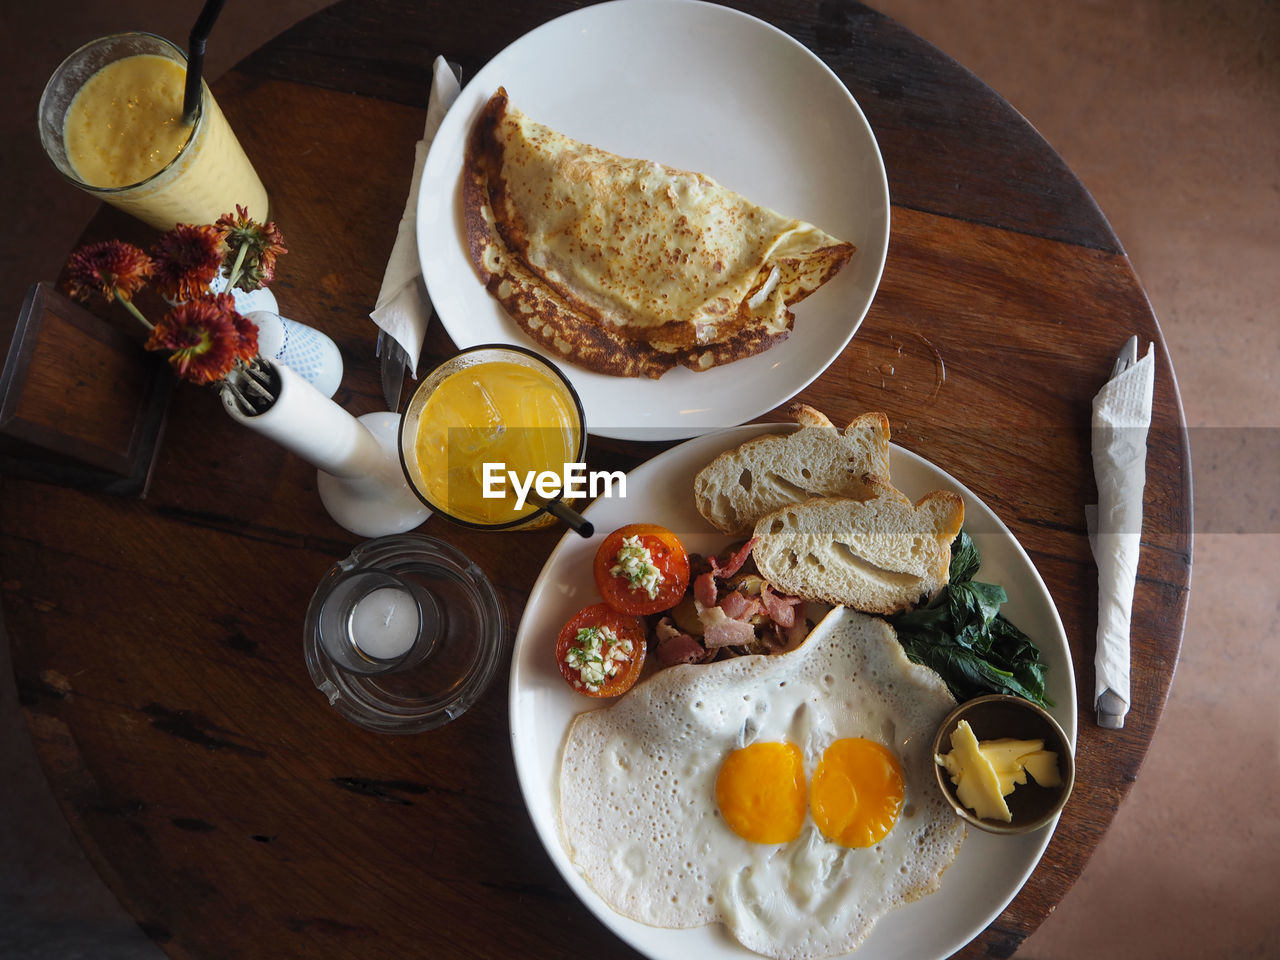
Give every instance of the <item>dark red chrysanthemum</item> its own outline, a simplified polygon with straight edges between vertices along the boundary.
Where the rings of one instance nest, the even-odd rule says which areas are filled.
[[[213,225],[200,225],[178,224],[159,239],[152,249],[152,256],[155,267],[153,277],[156,288],[166,298],[176,301],[190,300],[205,294],[221,268],[224,252],[221,229]]]
[[[234,296],[228,293],[223,293],[216,296],[216,300],[219,306],[229,317],[237,333],[237,358],[247,364],[252,362],[259,352],[259,333],[257,325],[236,310]]]
[[[96,294],[108,301],[117,298],[128,302],[136,292],[144,287],[153,272],[153,263],[149,256],[140,248],[122,241],[114,240],[85,245],[73,252],[66,265],[67,278],[65,286],[70,296],[85,302]]]
[[[235,321],[240,315],[221,301],[232,299],[229,295],[207,295],[180,304],[169,311],[153,329],[146,345],[149,350],[171,350],[169,361],[180,378],[199,384],[213,383],[224,379],[234,366],[242,350],[242,335]]]
[[[247,208],[237,205],[235,214],[224,214],[215,222],[227,247],[226,262],[227,273],[237,276],[235,285],[246,291],[255,290],[269,285],[273,279],[277,257],[288,252],[281,233],[273,221],[263,225],[249,218]],[[237,273],[233,268],[237,261],[240,265]]]

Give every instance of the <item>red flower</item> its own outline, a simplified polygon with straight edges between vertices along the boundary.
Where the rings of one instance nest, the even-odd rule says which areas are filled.
[[[148,350],[171,350],[169,362],[180,377],[198,384],[212,383],[225,379],[239,359],[251,360],[257,353],[256,327],[250,336],[241,326],[253,326],[233,309],[233,298],[228,294],[204,296],[181,304],[171,310],[154,328],[147,343]]]
[[[237,332],[237,358],[247,364],[252,362],[257,356],[259,351],[258,334],[258,326],[235,310],[234,296],[229,293],[223,293],[216,296],[220,307],[228,314]]]
[[[221,267],[223,258],[222,231],[214,225],[200,225],[178,224],[159,239],[152,249],[152,255],[155,266],[154,283],[158,291],[168,299],[178,301],[194,299],[206,293]]]
[[[117,297],[123,301],[129,301],[135,293],[143,287],[152,274],[154,267],[152,260],[140,248],[122,241],[114,240],[85,245],[73,252],[67,263],[66,289],[73,298],[87,302],[95,293],[109,301]]]
[[[274,277],[274,270],[277,257],[288,252],[281,233],[274,222],[261,225],[249,218],[247,208],[237,205],[235,214],[224,214],[215,222],[228,249],[227,257],[228,271],[235,285],[246,291],[252,291],[269,285]]]
[[[207,291],[222,269],[227,269],[227,289],[255,290],[271,281],[277,256],[287,252],[275,223],[262,226],[249,219],[246,208],[237,206],[235,215],[223,215],[214,226],[180,224],[160,237],[154,247],[154,260],[136,246],[117,240],[83,246],[72,254],[66,265],[66,289],[72,296],[85,301],[95,294],[119,303],[150,331],[146,349],[169,353],[169,362],[180,378],[199,384],[215,384],[247,413],[259,412],[273,401],[259,353],[258,327],[236,310],[233,293],[213,294]],[[131,298],[153,278],[161,295],[180,302],[154,328]]]

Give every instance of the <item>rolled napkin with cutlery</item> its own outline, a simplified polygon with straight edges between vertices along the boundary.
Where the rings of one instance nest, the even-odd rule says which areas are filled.
[[[392,338],[403,349],[408,369],[415,373],[431,310],[422,278],[416,238],[416,217],[420,182],[427,153],[443,118],[460,92],[459,81],[454,69],[443,57],[436,57],[432,70],[432,79],[423,138],[415,145],[415,161],[407,200],[374,310],[369,315],[387,336],[379,339],[387,351],[386,338]]]
[[[1144,357],[1137,359],[1137,337],[1132,337],[1121,351],[1111,377],[1094,399],[1092,418],[1092,451],[1099,503],[1086,508],[1090,542],[1099,573],[1099,603],[1095,671],[1095,709],[1099,726],[1121,729],[1131,703],[1130,678],[1130,632],[1142,527],[1147,436],[1151,418],[1154,380],[1154,351],[1151,343]]]

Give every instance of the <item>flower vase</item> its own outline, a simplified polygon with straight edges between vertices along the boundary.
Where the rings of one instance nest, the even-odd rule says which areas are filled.
[[[340,385],[343,372],[343,362],[339,349],[333,340],[319,330],[282,316],[274,310],[261,309],[242,314],[259,328],[259,351],[264,358],[270,358],[290,367],[325,396],[332,397]]]
[[[431,513],[408,487],[400,462],[398,448],[399,415],[390,412],[372,413],[355,418],[287,365],[264,357],[262,363],[274,371],[280,386],[273,404],[261,414],[245,415],[226,391],[221,398],[229,416],[248,428],[272,440],[317,468],[317,486],[323,506],[337,523],[358,536],[373,537],[406,532],[420,525]]]
[[[343,362],[339,348],[329,336],[314,328],[281,315],[276,297],[269,288],[262,287],[252,291],[231,289],[237,311],[256,325],[259,335],[259,352],[264,358],[277,360],[293,369],[327,397],[332,397],[340,385],[343,372]],[[210,284],[211,293],[221,293],[227,290],[226,273],[220,273]]]
[[[237,287],[230,290],[234,300],[237,311],[246,316],[253,311],[267,311],[278,313],[279,309],[278,302],[273,292],[268,287],[260,287],[250,292]],[[209,284],[209,291],[216,294],[227,292],[227,275],[223,269]]]

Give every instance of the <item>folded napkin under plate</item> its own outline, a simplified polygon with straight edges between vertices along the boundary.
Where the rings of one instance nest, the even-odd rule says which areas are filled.
[[[1144,357],[1137,359],[1137,336],[1126,342],[1110,378],[1094,399],[1092,419],[1093,461],[1099,499],[1098,505],[1085,507],[1090,543],[1099,570],[1098,622],[1095,658],[1095,708],[1099,726],[1121,729],[1131,703],[1130,678],[1130,639],[1133,601],[1141,541],[1147,440],[1152,408],[1154,380],[1154,349],[1150,343]]]
[[[460,92],[458,71],[441,56],[434,61],[423,139],[415,144],[415,161],[407,199],[375,307],[370,316],[381,330],[403,348],[408,368],[415,376],[421,348],[432,311],[421,273],[416,234],[419,187],[427,153],[445,115]]]

